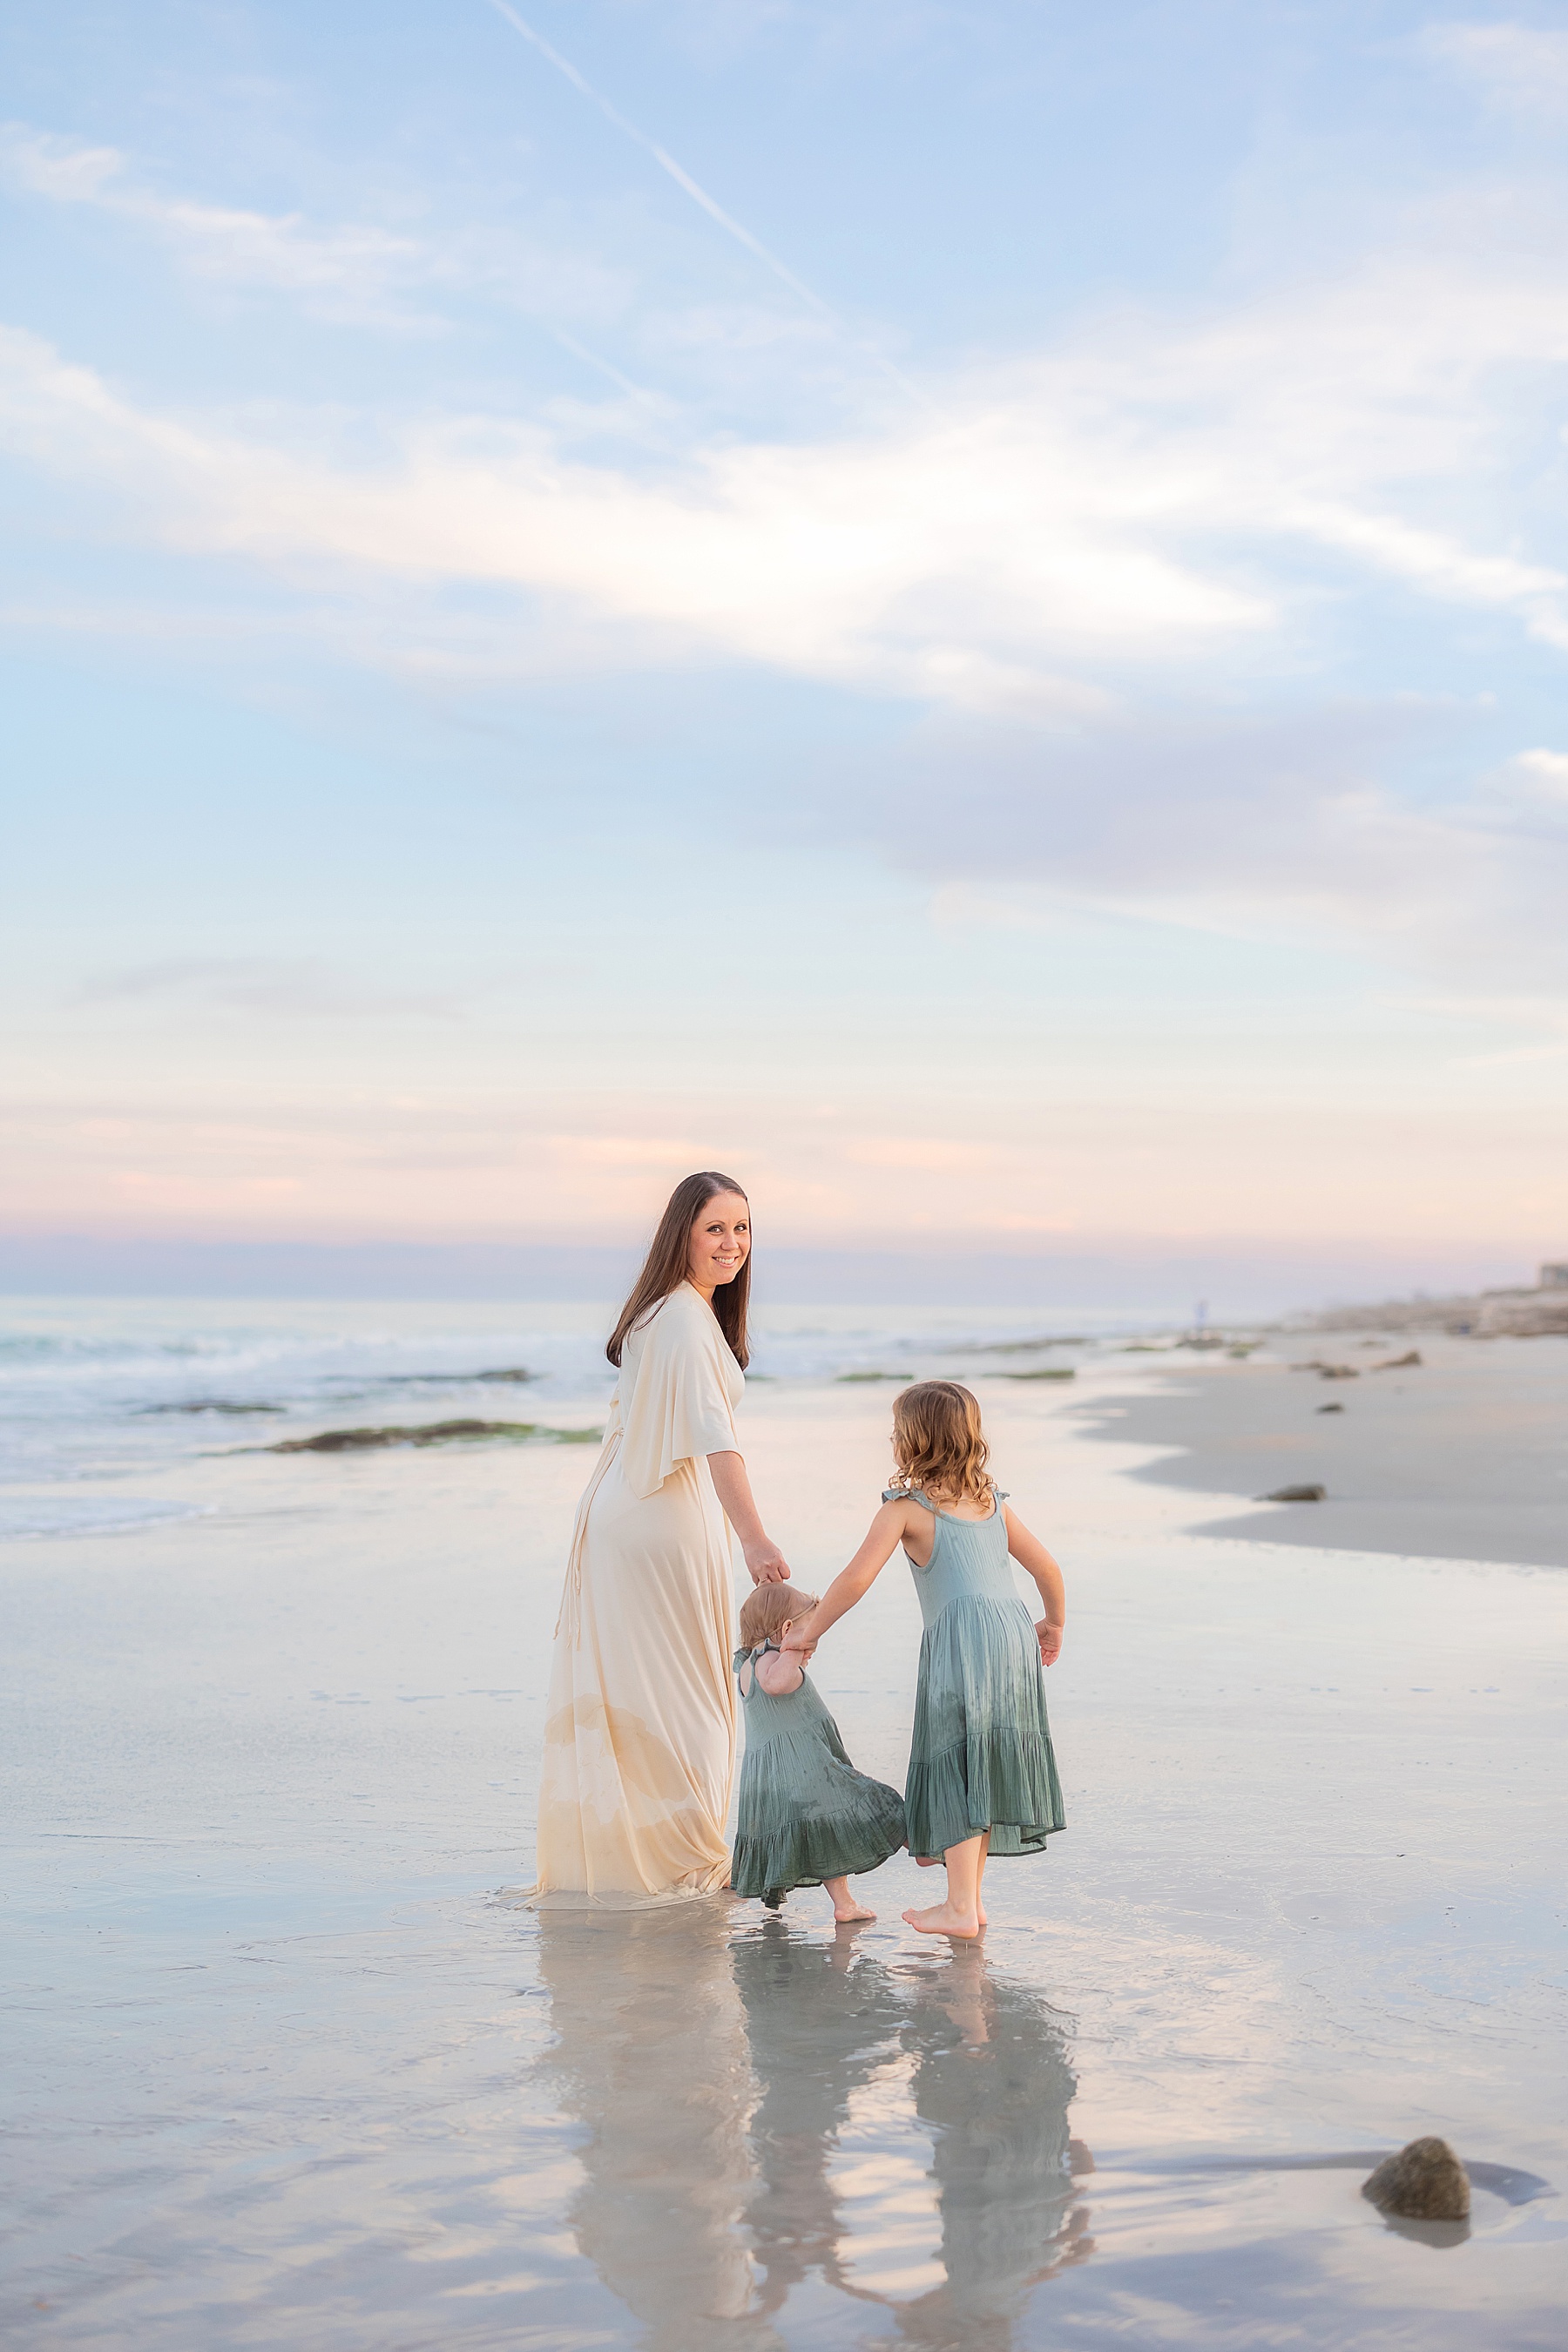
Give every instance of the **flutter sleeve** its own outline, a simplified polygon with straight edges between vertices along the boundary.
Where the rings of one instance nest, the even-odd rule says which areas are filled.
[[[646,1330],[630,1396],[622,1395],[625,1433],[621,1458],[624,1481],[635,1495],[645,1499],[657,1492],[680,1461],[721,1451],[739,1451],[726,1375],[727,1347],[711,1312],[696,1294],[677,1291],[663,1302]]]

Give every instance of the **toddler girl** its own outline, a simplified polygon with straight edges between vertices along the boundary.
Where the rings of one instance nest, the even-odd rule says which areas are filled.
[[[942,1857],[948,1872],[945,1902],[902,1916],[921,1932],[973,1938],[986,1924],[981,1884],[987,1855],[1035,1853],[1066,1823],[1047,1722],[1043,1667],[1060,1654],[1064,1613],[1063,1581],[1056,1560],[1009,1509],[986,1472],[988,1454],[976,1399],[957,1382],[931,1380],[905,1388],[894,1403],[893,1448],[898,1473],[861,1548],[806,1621],[783,1635],[784,1656],[809,1655],[823,1633],[864,1595],[900,1541],[911,1565],[924,1622],[906,1802],[909,1851],[922,1862]],[[1038,1587],[1046,1612],[1037,1625],[1016,1592],[1009,1554]]]
[[[787,1583],[757,1584],[743,1604],[734,1664],[745,1714],[745,1745],[731,1878],[732,1892],[761,1897],[774,1909],[793,1887],[822,1884],[833,1901],[835,1918],[839,1922],[873,1920],[875,1914],[855,1902],[847,1876],[876,1869],[905,1843],[904,1806],[896,1790],[855,1770],[834,1720],[805,1672],[802,1658],[783,1654],[779,1643],[810,1618],[816,1598]]]

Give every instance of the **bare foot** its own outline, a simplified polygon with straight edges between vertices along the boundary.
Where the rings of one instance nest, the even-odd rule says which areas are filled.
[[[948,1901],[925,1910],[908,1909],[901,1915],[906,1922],[921,1933],[943,1935],[964,1940],[973,1939],[981,1933],[982,1923],[976,1913],[964,1914],[959,1911]]]
[[[842,1924],[874,1921],[877,1916],[872,1910],[850,1899],[844,1906],[835,1903],[834,1915],[836,1924]]]
[[[926,1856],[916,1855],[917,1867],[929,1868],[937,1866],[942,1859],[941,1855]],[[986,1913],[982,1901],[978,1907],[978,1916],[979,1927],[983,1931],[988,1923]],[[907,1919],[910,1915],[906,1912],[904,1916]]]

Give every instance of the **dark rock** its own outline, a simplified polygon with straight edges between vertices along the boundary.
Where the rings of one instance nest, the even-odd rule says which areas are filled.
[[[430,1424],[403,1427],[394,1426],[325,1431],[310,1437],[279,1441],[261,1450],[280,1454],[334,1453],[403,1445],[423,1446],[458,1441],[502,1439],[515,1441],[537,1440],[547,1443],[584,1443],[600,1441],[601,1430],[559,1430],[533,1424],[459,1419]]]
[[[1072,1381],[1077,1375],[1071,1367],[1052,1367],[1016,1371],[1004,1371],[995,1376],[1016,1381]]]
[[[1299,1371],[1314,1371],[1326,1380],[1345,1380],[1360,1377],[1359,1370],[1349,1366],[1330,1364],[1319,1360],[1314,1360],[1308,1362],[1293,1365],[1289,1369]]]
[[[1326,1498],[1326,1488],[1321,1484],[1301,1484],[1287,1486],[1256,1499],[1259,1501],[1289,1503],[1319,1502]]]
[[[1419,2221],[1453,2221],[1467,2220],[1470,2211],[1470,2186],[1465,2169],[1450,2146],[1439,2137],[1421,2137],[1379,2164],[1363,2185],[1361,2193],[1385,2213]]]
[[[1423,1360],[1419,1351],[1413,1349],[1404,1355],[1377,1363],[1369,1368],[1373,1371],[1418,1367],[1422,1365]]]
[[[1340,1414],[1345,1411],[1345,1406],[1341,1402],[1335,1401],[1316,1409],[1317,1414]]]

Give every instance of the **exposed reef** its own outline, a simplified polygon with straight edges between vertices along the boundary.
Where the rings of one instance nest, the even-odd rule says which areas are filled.
[[[276,1454],[337,1453],[397,1446],[426,1446],[454,1442],[493,1440],[550,1444],[596,1444],[602,1440],[602,1429],[562,1430],[541,1424],[458,1419],[428,1424],[331,1430],[308,1437],[281,1440],[259,1450]]]
[[[288,1408],[276,1403],[237,1402],[217,1399],[205,1399],[156,1404],[136,1408],[138,1416],[216,1414],[228,1416],[239,1416],[283,1413]]]

